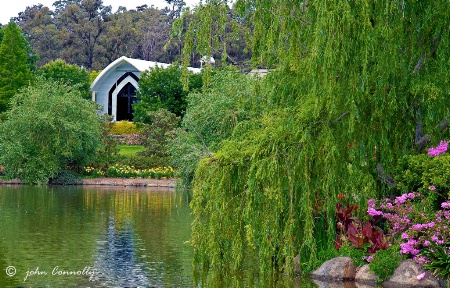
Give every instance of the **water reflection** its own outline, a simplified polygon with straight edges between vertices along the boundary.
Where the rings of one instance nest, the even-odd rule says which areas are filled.
[[[0,186],[0,287],[221,287],[318,287],[307,279],[301,278],[295,279],[281,275],[271,279],[261,279],[255,271],[256,265],[248,265],[242,272],[232,275],[222,275],[212,272],[194,275],[192,267],[193,250],[186,242],[190,239],[192,218],[189,207],[190,195],[189,191],[175,191],[171,189],[161,189],[138,187],[38,187],[26,186]],[[61,271],[80,271],[77,275],[53,275],[52,271],[56,266]],[[8,277],[5,272],[8,266],[15,266],[17,273]],[[37,269],[42,273],[26,277],[27,273]],[[93,275],[81,271],[94,271]]]
[[[135,242],[135,237],[129,221],[124,225],[120,225],[118,230],[116,230],[116,222],[113,216],[109,219],[108,230],[105,239],[97,241],[98,246],[95,258],[94,269],[96,272],[93,278],[98,284],[109,287],[116,285],[125,286],[149,286],[148,276],[145,271],[146,265],[136,257],[137,246]]]
[[[188,204],[190,195],[187,191],[179,191],[133,187],[125,188],[103,187],[52,187],[0,186],[0,287],[182,287],[192,287],[192,249],[184,243],[190,239],[190,226],[192,221]],[[52,275],[52,271],[57,266],[62,271],[82,271],[87,267],[95,270],[94,275]],[[17,273],[13,276],[5,276],[5,268],[11,265],[15,266]],[[41,273],[26,278],[27,271],[37,271]]]

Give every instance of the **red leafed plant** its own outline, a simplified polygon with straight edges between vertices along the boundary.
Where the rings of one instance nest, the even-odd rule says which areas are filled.
[[[383,250],[389,248],[389,243],[381,228],[378,227],[372,224],[379,220],[379,217],[374,217],[374,222],[367,221],[364,225],[361,220],[353,216],[353,212],[357,212],[358,206],[355,204],[345,207],[339,203],[336,204],[337,236],[335,242],[336,249],[339,250],[344,242],[348,241],[358,249],[365,249],[367,246],[367,252],[371,254],[376,252],[378,250]]]

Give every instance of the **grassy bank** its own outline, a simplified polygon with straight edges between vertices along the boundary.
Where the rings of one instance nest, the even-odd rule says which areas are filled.
[[[145,151],[145,147],[141,145],[117,145],[117,146],[119,149],[119,154],[128,157],[135,156],[136,154],[136,153],[140,152]]]

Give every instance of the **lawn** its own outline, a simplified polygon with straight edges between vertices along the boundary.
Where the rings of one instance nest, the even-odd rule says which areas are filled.
[[[146,149],[144,146],[140,145],[117,145],[117,146],[119,149],[119,154],[125,156],[135,156],[137,152],[145,151]]]

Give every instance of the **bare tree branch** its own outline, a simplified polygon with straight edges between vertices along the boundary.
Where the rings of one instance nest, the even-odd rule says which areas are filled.
[[[333,121],[335,123],[339,121],[344,117],[350,113],[350,111],[347,111],[345,112]]]
[[[440,43],[441,38],[440,36],[436,36],[433,41],[433,45],[430,48],[430,54],[428,58],[434,55]],[[425,55],[426,54],[422,53],[420,58],[413,71],[413,73],[417,73],[421,68],[425,59]]]
[[[380,163],[378,163],[376,168],[378,173],[379,179],[382,183],[386,184],[393,187],[397,185],[397,184],[391,175],[387,173],[385,173],[384,169]]]
[[[441,121],[439,125],[438,125],[441,130],[442,131],[446,129],[448,127],[449,121],[450,120],[446,119],[442,121]]]
[[[420,69],[421,68],[424,61],[424,57],[425,57],[423,53],[422,54],[420,58],[413,71],[413,73],[417,73]]]
[[[336,123],[338,122],[343,118],[349,114],[350,114],[350,111],[347,111],[345,112],[335,119],[333,120],[320,120],[316,122],[319,123],[327,123],[331,124],[332,123]]]
[[[416,145],[419,153],[420,152],[426,147],[426,146],[431,139],[431,136],[428,134],[425,135],[416,141]]]

